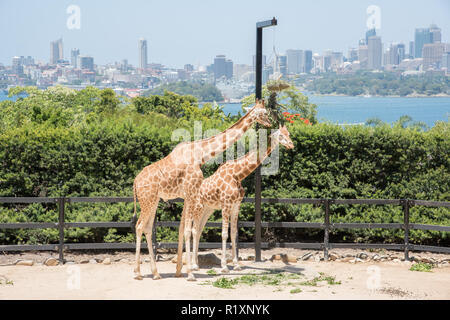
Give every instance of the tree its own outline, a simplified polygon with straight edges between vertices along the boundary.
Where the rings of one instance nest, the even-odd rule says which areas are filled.
[[[301,115],[301,117],[308,119],[313,124],[317,123],[317,117],[316,119],[317,109],[316,111],[317,105],[308,102],[308,97],[306,96],[298,89],[293,85],[282,91],[279,95],[277,101],[282,105],[288,110]],[[244,97],[241,101],[243,107],[247,107],[255,103],[255,94],[251,94],[251,95]],[[270,96],[270,92],[265,84],[262,89],[262,99],[268,100]]]

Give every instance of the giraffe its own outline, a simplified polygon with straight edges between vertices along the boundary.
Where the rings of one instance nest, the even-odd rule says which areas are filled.
[[[192,142],[183,142],[177,145],[168,156],[147,166],[136,176],[133,186],[134,214],[132,224],[136,221],[137,214],[136,209],[136,198],[141,207],[141,213],[135,225],[136,239],[136,256],[135,279],[143,280],[140,270],[140,253],[142,233],[146,236],[150,258],[150,264],[154,281],[161,278],[157,270],[152,248],[152,239],[151,235],[156,211],[160,198],[166,201],[170,199],[181,198],[185,199],[179,233],[178,251],[182,253],[183,241],[184,217],[190,209],[190,205],[199,189],[204,176],[201,170],[201,165],[227,149],[236,141],[256,122],[267,127],[271,125],[263,100],[256,100],[256,104],[242,117],[228,129],[212,137]],[[181,277],[182,260],[178,260],[176,277]],[[188,275],[191,273],[188,267]]]
[[[198,270],[198,249],[201,232],[211,214],[217,209],[222,209],[222,256],[221,261],[222,273],[226,273],[229,271],[226,263],[226,245],[228,234],[228,226],[231,218],[231,227],[232,257],[235,270],[241,270],[238,262],[237,251],[235,242],[237,233],[237,223],[240,205],[244,196],[244,190],[241,184],[242,180],[254,171],[270,154],[279,143],[289,149],[293,149],[294,146],[289,136],[289,133],[285,126],[281,126],[269,137],[270,141],[269,146],[263,155],[257,158],[257,151],[255,150],[248,153],[244,156],[235,160],[228,161],[221,165],[215,173],[209,177],[203,180],[198,196],[198,200],[201,204],[195,203],[195,211],[192,211],[192,216],[186,216],[186,229],[190,228],[188,223],[192,223],[193,251],[194,261],[193,270]],[[188,243],[186,243],[187,256],[185,260],[190,261],[190,255]]]

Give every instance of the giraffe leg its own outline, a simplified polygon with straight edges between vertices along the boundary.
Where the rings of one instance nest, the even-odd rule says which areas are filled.
[[[201,235],[201,231],[200,227],[201,223],[201,217],[196,217],[193,221],[193,225],[192,234],[193,242],[192,263],[192,270],[199,270],[198,261],[198,252],[199,240]]]
[[[134,270],[135,276],[134,278],[137,280],[141,280],[144,278],[143,277],[140,271],[140,255],[141,241],[143,229],[141,226],[142,222],[140,222],[142,216],[142,212],[141,215],[136,225],[136,252],[135,256],[136,266]]]
[[[238,256],[236,244],[237,230],[237,225],[240,206],[240,203],[237,204],[233,206],[233,210],[231,218],[231,228],[230,232],[232,245],[232,257],[234,266],[233,270],[237,271],[241,270],[241,267],[238,262]]]
[[[185,227],[185,218],[187,210],[188,205],[189,205],[187,200],[185,200],[182,213],[181,220],[179,227],[178,246],[177,253],[177,257],[176,272],[175,277],[182,277],[182,272],[181,274],[183,264],[182,260],[184,235]]]
[[[221,268],[221,273],[228,273],[229,271],[228,266],[227,268],[226,249],[226,244],[228,236],[229,219],[230,215],[230,208],[228,207],[222,209],[222,253],[221,264],[222,270]]]
[[[191,216],[187,216],[185,222],[185,228],[184,233],[186,252],[186,267],[188,276],[187,280],[190,281],[196,281],[196,280],[192,272],[191,265],[191,260],[190,247],[192,231],[192,218]]]
[[[194,240],[194,258],[192,270],[199,270],[198,255],[200,237],[206,223],[211,214],[213,213],[214,209],[208,208],[204,208],[198,229],[197,236]]]
[[[144,198],[140,200],[141,206],[141,213],[136,225],[136,256],[135,254],[136,262],[136,266],[134,270],[136,280],[142,280],[143,277],[140,271],[140,251],[141,247],[142,235],[148,224],[150,219],[153,221],[156,212],[156,208],[159,200],[156,196],[151,198]],[[151,255],[153,255],[153,251],[151,249]]]
[[[152,235],[154,220],[155,220],[156,210],[158,202],[156,202],[154,210],[154,211],[151,212],[153,213],[148,220],[147,224],[144,230],[144,232],[146,237],[150,258],[150,263],[151,269],[153,276],[153,280],[157,280],[162,278],[161,277],[157,271],[156,264],[154,256],[152,241]]]
[[[141,200],[141,214],[137,223],[136,224],[136,266],[134,270],[136,280],[142,280],[143,278],[141,273],[140,262],[142,234],[145,230],[146,233],[147,243],[149,243],[150,263],[151,263],[153,275],[157,274],[155,260],[154,260],[152,247],[151,228],[150,231],[150,238],[147,234],[148,225],[152,225],[150,226],[153,227],[153,220],[155,219],[156,211],[157,206],[158,208],[159,197],[153,197],[151,198],[145,198]]]

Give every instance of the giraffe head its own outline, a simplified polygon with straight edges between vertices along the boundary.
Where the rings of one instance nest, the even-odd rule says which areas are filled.
[[[256,103],[254,107],[250,109],[251,116],[253,117],[254,121],[255,121],[266,127],[270,127],[271,123],[268,117],[268,112],[266,108],[265,109],[265,104],[263,99],[260,100],[256,99]]]
[[[278,130],[277,130],[272,134],[272,138],[288,149],[293,149],[294,147],[294,145],[291,139],[290,140],[290,135],[285,125],[282,126],[280,125]]]

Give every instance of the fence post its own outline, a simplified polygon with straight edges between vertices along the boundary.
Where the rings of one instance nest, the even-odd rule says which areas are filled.
[[[329,256],[328,257],[329,242],[329,236],[330,220],[329,216],[330,212],[330,204],[331,200],[329,199],[324,199],[325,210],[324,223],[324,260],[328,262]]]
[[[401,200],[403,201],[404,213],[404,255],[405,261],[409,261],[409,216],[410,200],[404,199],[406,200]]]
[[[255,237],[255,262],[261,262],[261,219],[262,221],[261,214],[261,168],[260,166],[256,169],[255,180]]]
[[[65,209],[65,205],[66,199],[63,197],[57,198],[59,210],[58,226],[59,232],[59,243],[58,247],[59,255],[59,260],[61,264],[64,264],[64,239]]]

